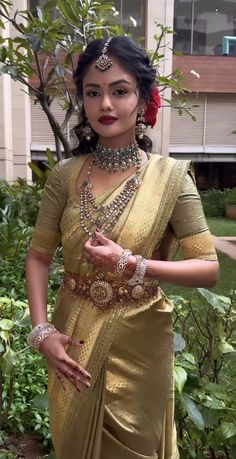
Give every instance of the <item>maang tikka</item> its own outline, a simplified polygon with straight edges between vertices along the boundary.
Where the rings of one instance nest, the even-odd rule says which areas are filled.
[[[95,67],[100,71],[104,72],[108,70],[112,65],[112,62],[110,58],[108,57],[107,52],[109,44],[112,39],[112,37],[106,41],[106,42],[101,52],[101,54],[99,58],[97,59]]]

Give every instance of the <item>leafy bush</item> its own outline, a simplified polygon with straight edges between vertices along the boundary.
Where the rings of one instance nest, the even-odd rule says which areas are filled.
[[[1,361],[0,376],[1,394],[0,405],[1,409],[0,424],[0,429],[5,429],[14,433],[25,432],[31,430],[37,423],[38,418],[42,418],[43,420],[38,428],[43,435],[45,444],[49,439],[49,425],[48,416],[44,409],[38,410],[34,404],[34,398],[37,405],[37,400],[36,396],[42,395],[46,393],[46,388],[47,372],[41,355],[37,353],[32,353],[26,343],[26,337],[30,329],[30,322],[28,306],[26,302],[5,297],[0,297],[0,314],[2,318],[0,321],[0,330],[1,344],[0,349]]]
[[[221,296],[204,289],[197,289],[198,297],[192,301],[187,301],[180,297],[173,297],[175,304],[175,328],[176,332],[175,341],[176,358],[175,367],[175,377],[177,401],[176,411],[178,435],[181,459],[193,458],[198,459],[210,458],[227,459],[235,457],[236,449],[236,427],[235,423],[236,407],[236,369],[235,365],[236,357],[236,334],[235,330],[236,310],[236,298],[235,294],[229,297]]]
[[[225,192],[225,204],[232,204],[236,205],[236,188],[232,188],[230,189],[226,189]]]
[[[226,191],[224,190],[211,189],[206,191],[200,192],[201,199],[202,201],[203,207],[206,217],[220,217],[225,215],[225,201]]]
[[[41,355],[30,350],[26,343],[26,338],[30,330],[30,321],[25,283],[25,260],[37,214],[42,190],[36,185],[30,185],[20,179],[16,185],[11,186],[4,182],[0,182],[0,230],[1,234],[0,245],[1,260],[0,269],[1,284],[0,289],[0,359],[0,434],[2,429],[8,432],[15,433],[31,431],[35,428],[47,447],[50,443],[49,422],[47,407],[46,389],[47,385],[47,372],[44,360]],[[54,304],[55,292],[60,283],[61,253],[59,249],[51,273],[49,284],[49,303]],[[1,450],[4,459],[13,457]],[[2,434],[1,444],[4,442],[4,434]]]
[[[19,178],[15,185],[11,185],[4,181],[0,181],[0,223],[5,219],[9,220],[12,219],[19,219],[19,224],[27,226],[31,226],[35,224],[36,218],[38,212],[41,196],[42,190],[39,185],[35,184],[27,184],[25,180]]]

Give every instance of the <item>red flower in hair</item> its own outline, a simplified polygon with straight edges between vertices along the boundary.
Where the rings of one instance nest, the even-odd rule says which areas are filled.
[[[158,110],[161,106],[161,100],[158,88],[159,87],[155,86],[152,92],[152,97],[150,102],[149,105],[148,105],[144,115],[145,122],[151,126],[152,129],[156,123]]]

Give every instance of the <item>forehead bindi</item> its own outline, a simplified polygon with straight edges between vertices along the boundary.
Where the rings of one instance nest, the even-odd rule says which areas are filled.
[[[84,89],[88,85],[98,85],[101,87],[106,87],[110,86],[116,82],[119,82],[116,84],[126,84],[129,86],[136,86],[137,82],[134,76],[124,69],[115,58],[111,58],[113,63],[111,68],[105,72],[101,72],[95,67],[96,61],[92,63],[84,79],[83,83]]]

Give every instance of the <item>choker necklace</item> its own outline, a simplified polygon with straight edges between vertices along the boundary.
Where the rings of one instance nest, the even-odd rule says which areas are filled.
[[[97,203],[92,191],[93,189],[93,183],[90,178],[92,168],[96,163],[96,158],[92,160],[87,173],[87,178],[83,183],[80,192],[80,223],[83,230],[90,238],[92,237],[94,245],[98,245],[99,244],[94,232],[95,228],[99,228],[106,237],[113,228],[121,215],[124,211],[137,190],[143,182],[139,179],[140,173],[140,165],[138,165],[135,175],[127,181],[122,191],[117,195],[113,201],[106,205],[100,204]]]
[[[119,170],[125,170],[132,166],[141,167],[141,156],[137,141],[125,147],[114,148],[102,146],[99,141],[94,152],[95,157],[94,161],[94,165],[98,166],[99,168],[104,169],[110,172],[115,172]]]

